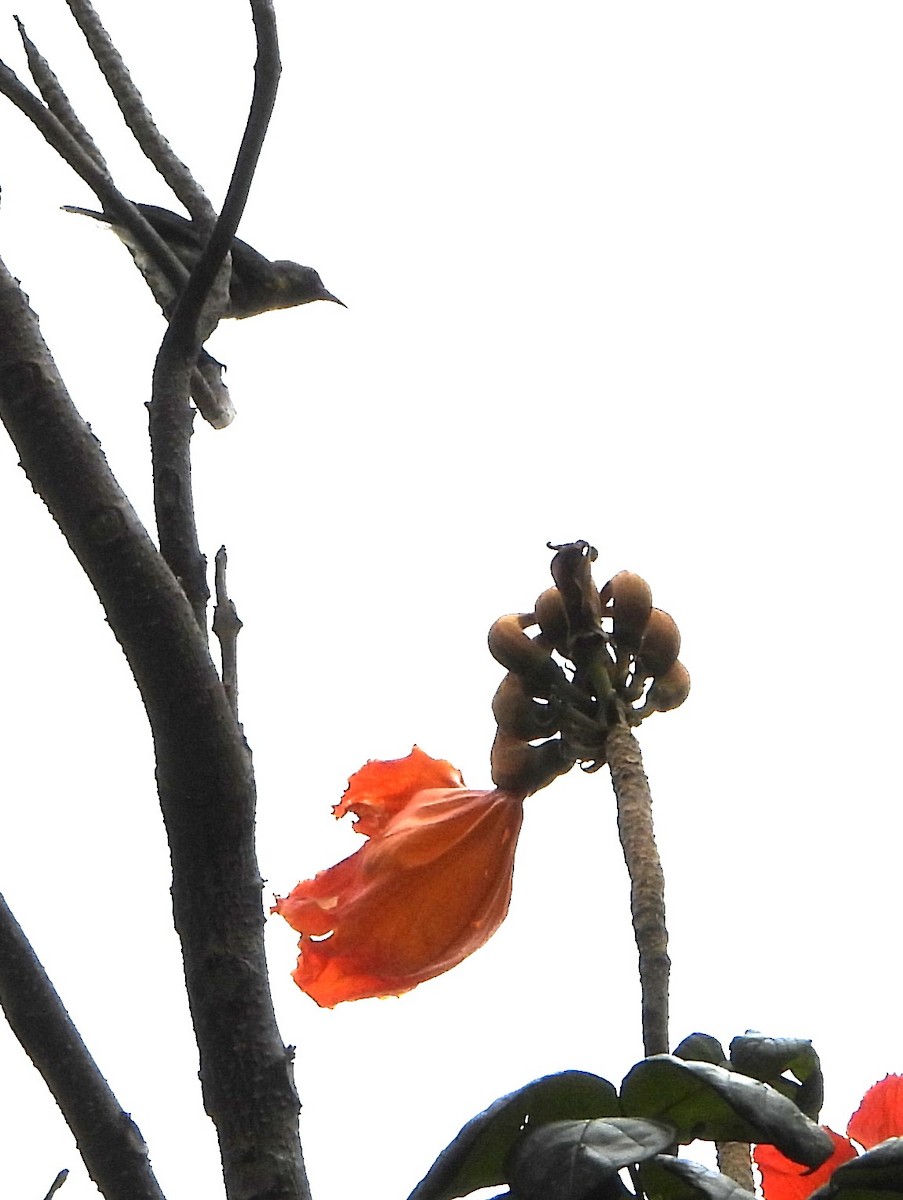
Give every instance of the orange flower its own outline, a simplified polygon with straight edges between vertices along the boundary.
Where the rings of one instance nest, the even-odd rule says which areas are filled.
[[[887,1075],[884,1080],[878,1082],[867,1091],[859,1107],[848,1123],[847,1134],[868,1150],[891,1137],[903,1135],[903,1075]]]
[[[829,1180],[835,1169],[843,1163],[857,1156],[854,1148],[847,1139],[823,1126],[834,1142],[836,1148],[830,1158],[820,1166],[813,1170],[788,1158],[772,1145],[762,1144],[755,1146],[753,1158],[761,1173],[763,1190],[766,1200],[806,1200],[816,1189]]]
[[[503,921],[509,906],[515,846],[522,822],[523,794],[500,790],[480,791],[466,789],[458,771],[444,760],[435,760],[415,746],[407,758],[386,762],[371,761],[351,778],[345,796],[333,811],[338,818],[350,812],[358,818],[355,829],[370,839],[350,857],[301,884],[272,908],[301,934],[299,962],[293,976],[299,987],[325,1008],[347,1000],[400,994],[454,966],[485,943]]]

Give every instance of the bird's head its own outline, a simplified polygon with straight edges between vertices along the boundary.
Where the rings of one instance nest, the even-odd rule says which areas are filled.
[[[318,272],[314,269],[289,260],[277,260],[272,263],[272,269],[268,309],[286,308],[321,300],[329,301],[347,307],[344,303],[325,288]]]

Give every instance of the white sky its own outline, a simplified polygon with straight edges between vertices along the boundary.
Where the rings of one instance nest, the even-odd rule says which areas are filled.
[[[841,1129],[868,1084],[903,1065],[899,1015],[899,425],[903,315],[903,11],[897,3],[456,3],[280,4],[284,77],[272,134],[240,233],[267,254],[311,263],[349,309],[320,304],[222,328],[211,348],[226,363],[239,417],[227,432],[196,432],[196,491],[204,549],[229,546],[231,590],[241,613],[241,711],[259,775],[259,861],[276,893],[354,849],[354,834],[329,818],[347,777],[368,758],[401,756],[413,743],[460,766],[470,786],[489,786],[490,697],[502,674],[484,648],[493,618],[530,605],[548,582],[546,541],[586,538],[599,545],[598,582],[625,566],[643,574],[681,627],[694,687],[688,704],[641,729],[666,873],[673,970],[672,1040],[699,1028],[727,1041],[747,1028],[812,1037],[827,1070],[826,1120]],[[203,1113],[169,901],[167,851],[153,789],[150,736],[125,662],[62,539],[1,443],[5,785],[0,883],[122,1104],[140,1125],[168,1200],[221,1195],[213,1130]],[[269,929],[273,984],[283,1038],[297,1047],[304,1147],[316,1200],[402,1200],[462,1123],[498,1095],[546,1072],[579,1066],[618,1081],[641,1053],[635,958],[608,776],[574,773],[528,803],[509,918],[494,940],[458,969],[399,1000],[359,1002],[322,1012],[290,982],[296,936],[278,920]],[[163,322],[125,253],[109,233],[57,210],[94,198],[4,101],[0,250],[27,290],[72,393],[145,520],[152,522],[144,403]],[[253,52],[245,4],[157,0],[154,7],[106,4],[100,9],[165,133],[218,202],[245,117]],[[71,1167],[64,1200],[96,1196],[52,1100],[6,1028],[0,1028],[0,1195],[39,1200],[61,1166]],[[15,9],[56,69],[129,195],[164,204],[169,197],[128,141],[62,3],[19,0]],[[23,65],[8,4],[0,56]]]

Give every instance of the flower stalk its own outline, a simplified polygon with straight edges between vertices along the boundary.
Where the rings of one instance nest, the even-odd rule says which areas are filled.
[[[493,750],[493,777],[498,786],[514,787],[528,777],[533,790],[545,771],[544,783],[578,763],[589,773],[608,763],[616,798],[618,830],[630,880],[630,905],[639,958],[643,1042],[646,1055],[668,1052],[668,997],[670,964],[664,902],[664,876],[654,837],[651,796],[639,746],[631,730],[653,713],[677,708],[689,693],[689,675],[678,657],[681,636],[672,616],[652,605],[652,592],[645,579],[622,570],[597,591],[590,569],[598,553],[586,541],[558,545],[550,567],[555,584],[536,599],[533,612],[500,618],[489,633],[490,651],[510,671],[498,690],[493,707],[499,728]]]
[[[668,1019],[670,963],[664,901],[664,876],[654,836],[651,793],[643,765],[639,743],[626,724],[615,724],[608,732],[606,747],[613,788],[616,796],[618,830],[630,881],[630,903],[632,920],[639,957],[643,1045],[646,1056],[669,1052]]]

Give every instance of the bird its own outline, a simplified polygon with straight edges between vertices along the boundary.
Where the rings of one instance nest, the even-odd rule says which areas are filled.
[[[232,267],[229,288],[229,307],[222,315],[227,318],[244,319],[270,311],[288,308],[320,300],[328,301],[347,307],[343,302],[325,288],[317,270],[289,260],[271,261],[247,243],[236,237],[230,247]],[[204,241],[197,226],[189,219],[162,207],[138,203],[136,207],[189,271],[200,256]],[[64,206],[65,211],[84,215],[110,225],[127,247],[165,313],[170,312],[179,292],[135,239],[133,234],[108,214],[77,206]]]
[[[234,237],[230,248],[231,266],[227,299],[224,289],[209,300],[202,323],[204,340],[222,317],[244,319],[269,311],[325,300],[347,307],[344,303],[326,289],[318,273],[312,268],[287,260],[271,261],[243,240]],[[172,316],[183,285],[175,284],[129,230],[108,214],[77,206],[64,206],[65,211],[77,213],[110,225],[127,248],[165,315]],[[214,428],[223,429],[233,421],[235,410],[223,377],[224,366],[202,349],[191,381],[191,396],[204,419]],[[199,258],[206,238],[192,221],[167,209],[153,205],[137,204],[137,208],[189,272]]]

